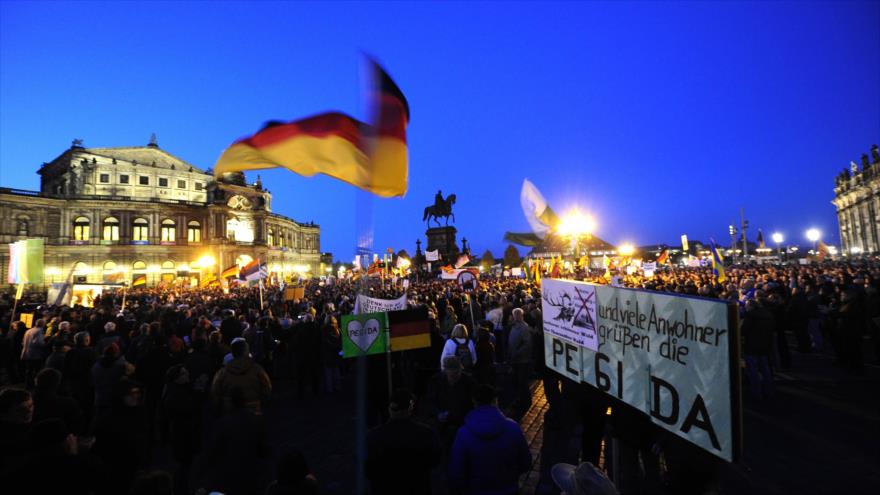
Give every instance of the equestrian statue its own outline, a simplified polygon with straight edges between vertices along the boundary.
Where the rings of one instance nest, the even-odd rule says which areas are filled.
[[[430,222],[432,218],[440,227],[439,218],[441,217],[445,217],[445,223],[448,227],[449,216],[455,222],[455,217],[452,211],[452,205],[455,204],[456,198],[456,194],[450,194],[447,198],[443,199],[442,192],[438,190],[437,194],[435,196],[435,201],[433,205],[425,207],[424,212],[423,219],[430,227]]]

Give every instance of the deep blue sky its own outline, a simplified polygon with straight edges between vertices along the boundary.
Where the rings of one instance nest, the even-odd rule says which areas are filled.
[[[410,101],[410,189],[405,199],[373,199],[375,247],[413,250],[416,237],[425,238],[421,214],[438,188],[458,194],[457,227],[478,253],[488,248],[501,257],[504,230],[528,230],[518,202],[522,178],[531,178],[557,212],[576,205],[596,215],[599,236],[613,242],[676,243],[683,232],[693,239],[728,240],[727,227],[744,207],[753,227],[780,231],[801,244],[806,227],[819,226],[828,241],[839,243],[833,205],[834,175],[880,140],[880,4],[875,2],[783,3],[454,3],[420,4],[338,3],[45,3],[0,1],[0,185],[37,190],[37,167],[65,150],[73,138],[83,138],[87,147],[144,145],[155,131],[161,147],[202,168],[209,168],[226,146],[272,119],[293,119],[336,108],[363,119],[359,59],[361,51],[374,54],[392,74]],[[325,177],[308,179],[278,169],[260,173],[274,195],[273,210],[300,220],[322,224],[322,248],[347,261],[355,247],[355,189]]]

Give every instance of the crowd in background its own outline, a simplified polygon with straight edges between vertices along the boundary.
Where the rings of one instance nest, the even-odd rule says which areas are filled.
[[[518,476],[529,468],[533,458],[515,420],[531,407],[531,381],[540,379],[551,409],[573,400],[584,426],[580,459],[598,466],[608,401],[585,385],[572,383],[545,369],[540,289],[532,280],[483,278],[475,291],[466,293],[454,282],[412,277],[408,286],[388,281],[307,280],[303,299],[285,301],[282,290],[239,287],[231,289],[129,290],[127,294],[109,293],[97,298],[93,308],[48,306],[39,296],[21,301],[17,313],[34,313],[32,329],[11,319],[12,293],[0,295],[0,468],[3,485],[41,493],[192,493],[200,489],[232,494],[318,493],[319,486],[301,451],[280,452],[276,479],[267,485],[249,474],[270,456],[264,410],[273,397],[273,382],[290,381],[298,399],[338,392],[354,368],[341,354],[340,318],[352,312],[357,293],[390,300],[406,293],[409,306],[427,309],[432,346],[394,357],[395,382],[407,386],[390,394],[381,378],[369,382],[367,474],[375,493],[393,493],[396,486],[420,487],[412,493],[431,493],[430,470],[443,465],[451,493],[516,493]],[[727,269],[727,280],[720,284],[709,269],[660,269],[650,278],[635,274],[622,277],[625,286],[727,300],[739,306],[748,391],[761,400],[773,397],[773,372],[795,365],[788,338],[800,353],[829,350],[849,373],[863,372],[863,339],[870,336],[874,359],[880,360],[880,263],[865,261],[805,266],[739,266]],[[170,448],[175,465],[171,472],[153,470],[158,447]],[[632,431],[650,430],[641,419],[628,417],[624,407],[612,420]],[[639,449],[657,444],[653,430],[631,441]],[[677,480],[682,492],[701,483],[692,473]],[[574,278],[607,284],[603,273],[580,273]],[[427,426],[412,420],[416,411],[429,411]],[[368,366],[382,370],[385,360],[371,360]],[[408,469],[388,471],[389,462]]]

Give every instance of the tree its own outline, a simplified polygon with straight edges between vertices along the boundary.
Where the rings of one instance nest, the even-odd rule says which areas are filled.
[[[516,247],[511,244],[506,249],[504,253],[504,265],[508,267],[516,267],[520,266],[521,262],[521,258],[519,253]]]
[[[397,252],[397,257],[401,257],[407,259],[411,259],[411,257],[408,252],[404,249],[401,249],[401,250]]]
[[[488,248],[481,256],[480,265],[484,266],[484,270],[488,270],[491,266],[495,264],[494,256]]]

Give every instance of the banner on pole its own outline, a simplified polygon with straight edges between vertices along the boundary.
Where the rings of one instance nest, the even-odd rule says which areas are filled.
[[[387,335],[388,331],[387,316],[383,311],[375,313],[367,313],[356,315],[342,315],[342,329],[343,357],[345,358],[384,353],[388,351],[388,342]]]
[[[405,294],[397,299],[384,299],[374,298],[362,295],[357,296],[354,312],[356,314],[383,312],[402,310],[407,309],[407,299]]]
[[[728,461],[738,459],[740,451],[741,414],[739,404],[739,379],[736,313],[723,301],[604,286],[593,286],[597,348],[576,344],[578,349],[571,348],[572,341],[553,329],[563,321],[575,320],[570,314],[579,310],[571,293],[575,288],[582,292],[581,283],[573,283],[561,293],[558,280],[544,280],[545,354],[548,366],[563,375],[584,382],[646,414],[650,421],[708,452]],[[581,358],[581,366],[571,365],[578,354]],[[570,295],[571,303],[562,297],[560,293]],[[548,299],[561,304],[548,305]]]

